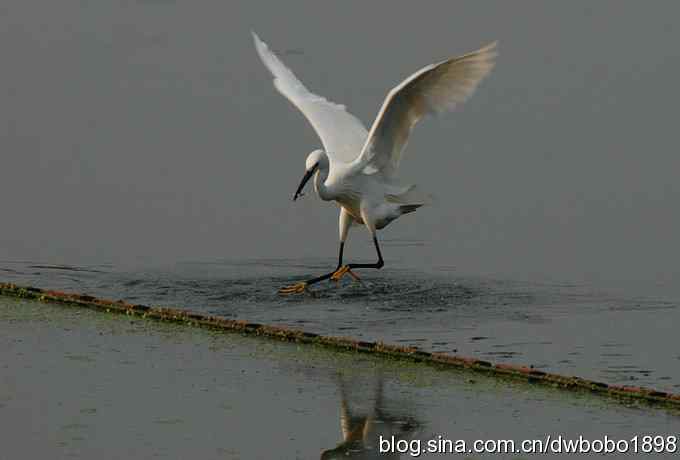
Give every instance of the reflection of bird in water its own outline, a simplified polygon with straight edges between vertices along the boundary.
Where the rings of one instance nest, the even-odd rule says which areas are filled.
[[[364,459],[398,459],[402,456],[398,453],[379,453],[379,446],[380,436],[384,439],[407,440],[420,428],[420,424],[412,417],[406,417],[388,413],[385,406],[383,395],[384,383],[382,377],[376,378],[372,408],[367,414],[358,415],[353,412],[347,388],[343,379],[339,376],[339,386],[341,398],[341,410],[340,419],[343,442],[333,449],[324,451],[321,456],[321,460],[344,459],[351,459],[355,460]]]
[[[382,268],[384,264],[377,238],[376,232],[401,216],[414,211],[430,201],[429,196],[423,193],[414,185],[401,182],[398,177],[398,169],[401,157],[413,127],[424,116],[455,109],[471,96],[481,81],[493,68],[496,55],[495,43],[468,54],[426,66],[410,76],[389,92],[370,130],[366,130],[361,121],[338,105],[310,92],[257,35],[253,34],[256,48],[261,59],[273,75],[276,88],[306,116],[321,139],[325,150],[316,150],[307,157],[304,176],[294,196],[294,200],[301,196],[306,183],[313,178],[317,194],[325,201],[334,201],[340,206],[339,227],[340,244],[337,270],[279,290],[283,294],[302,292],[310,285],[328,279],[338,280],[346,274],[358,278],[351,270],[355,268]],[[364,224],[372,236],[378,259],[377,263],[353,263],[343,266],[343,251],[349,228],[355,224]]]

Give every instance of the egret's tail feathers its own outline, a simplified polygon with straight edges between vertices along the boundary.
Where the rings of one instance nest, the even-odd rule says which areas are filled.
[[[432,195],[424,192],[420,188],[415,185],[411,185],[403,192],[396,194],[389,194],[385,195],[386,200],[393,203],[408,206],[416,206],[416,208],[425,205],[429,205],[433,203],[434,199]]]
[[[413,212],[420,207],[424,205],[422,204],[409,204],[407,205],[401,205],[400,204],[399,209],[402,215],[408,213]]]

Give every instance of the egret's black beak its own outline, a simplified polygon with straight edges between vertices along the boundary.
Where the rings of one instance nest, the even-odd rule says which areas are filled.
[[[297,200],[297,198],[304,195],[302,191],[306,184],[317,170],[319,165],[318,166],[318,163],[314,165],[312,169],[306,172],[301,181],[297,189],[293,198],[293,201]]]

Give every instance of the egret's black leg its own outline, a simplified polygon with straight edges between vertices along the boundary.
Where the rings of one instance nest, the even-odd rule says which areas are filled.
[[[307,285],[315,284],[316,283],[330,278],[336,271],[342,267],[344,247],[344,242],[340,242],[338,262],[337,268],[333,271],[312,279],[306,281]]]
[[[349,269],[360,268],[370,268],[381,269],[384,265],[383,256],[382,258],[381,252],[378,241],[376,235],[373,238],[374,243],[377,253],[378,257],[378,261],[374,264],[362,263],[354,263],[348,264]]]
[[[345,274],[349,274],[353,279],[358,281],[360,279],[351,269],[358,268],[372,268],[379,269],[383,267],[384,263],[378,241],[376,236],[374,235],[373,239],[374,243],[377,253],[378,257],[378,261],[374,264],[362,263],[352,263],[341,267],[331,276],[331,280],[337,281],[341,279]]]
[[[344,245],[344,241],[341,241],[340,244],[339,251],[339,255],[338,262],[336,270],[340,268],[342,265],[343,259]]]
[[[280,289],[279,292],[281,294],[287,294],[300,293],[305,291],[308,286],[330,278],[339,270],[342,266],[344,247],[344,241],[341,241],[340,243],[338,263],[336,270],[325,274],[294,285],[285,287]]]
[[[343,266],[344,241],[340,243],[338,262],[336,270],[294,285],[280,289],[278,293],[283,294],[301,293],[305,291],[308,286],[329,279],[338,281],[346,272],[356,280],[360,278],[350,270],[356,268],[369,268],[380,269],[384,266],[384,262],[376,235],[373,239],[378,257],[378,261],[372,264],[366,263],[353,263]]]

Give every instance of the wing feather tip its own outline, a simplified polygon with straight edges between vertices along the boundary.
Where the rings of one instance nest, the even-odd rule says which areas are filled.
[[[261,49],[268,49],[267,45],[263,42],[255,31],[251,29],[251,33],[256,49],[257,49],[259,53]]]

